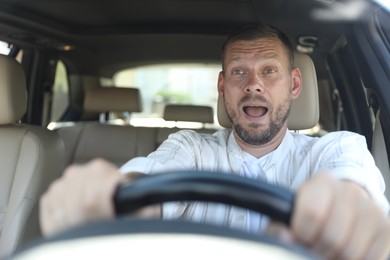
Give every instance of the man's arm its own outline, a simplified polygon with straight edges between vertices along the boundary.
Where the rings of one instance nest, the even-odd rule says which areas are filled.
[[[390,254],[390,220],[361,187],[351,181],[345,181],[334,178],[328,174],[321,173],[315,175],[300,187],[297,193],[291,226],[288,232],[293,239],[302,243],[324,256],[331,259],[384,259]],[[42,230],[45,236],[49,236],[70,227],[100,219],[114,218],[113,197],[117,185],[124,181],[128,181],[128,176],[119,174],[116,167],[102,160],[95,160],[83,166],[73,166],[67,169],[63,177],[53,183],[40,202],[40,218]],[[141,217],[160,217],[161,213],[161,206],[140,212]]]
[[[195,147],[202,147],[200,136],[192,131],[180,131],[170,136],[152,155],[153,160],[141,157],[130,160],[119,169],[114,165],[101,159],[96,159],[84,165],[73,165],[67,168],[62,177],[53,183],[42,197],[40,201],[40,223],[43,234],[48,236],[70,227],[96,220],[110,218],[114,217],[114,210],[112,201],[115,190],[119,183],[129,181],[132,177],[141,175],[138,173],[122,174],[131,171],[149,172],[153,168],[153,172],[174,169],[191,169],[195,163],[192,149]],[[161,206],[151,206],[137,212],[137,216],[144,217],[161,217],[162,211]]]
[[[119,174],[117,167],[108,162],[101,159],[96,159],[84,165],[73,165],[67,168],[62,177],[52,183],[47,191],[40,199],[40,224],[42,232],[46,237],[75,226],[93,221],[111,218],[115,216],[113,201],[114,192],[120,183],[129,181],[140,176],[140,173],[128,174]],[[161,206],[155,206],[153,207],[147,207],[136,214],[141,217],[161,217]]]

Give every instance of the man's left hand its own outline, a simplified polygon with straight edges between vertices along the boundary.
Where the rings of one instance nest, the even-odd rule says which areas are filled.
[[[390,221],[383,211],[381,211],[363,188],[352,182],[338,180],[325,173],[319,173],[303,185],[297,192],[296,202],[292,219],[291,226],[292,237],[296,240],[306,245],[321,255],[329,259],[386,259],[390,253]]]

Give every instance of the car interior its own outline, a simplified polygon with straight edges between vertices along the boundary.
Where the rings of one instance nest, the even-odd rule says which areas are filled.
[[[62,174],[63,161],[57,159],[63,157],[64,152],[63,141],[54,132],[39,126],[19,123],[20,119],[27,109],[26,84],[23,70],[20,64],[12,58],[0,55],[0,92],[1,96],[0,109],[0,143],[2,148],[0,154],[2,168],[0,177],[1,181],[0,217],[1,221],[0,250],[1,255],[14,251],[21,238],[31,239],[41,232],[39,230],[38,209],[37,201],[50,183]]]
[[[217,77],[221,67],[221,49],[227,35],[247,23],[268,23],[285,32],[295,47],[295,65],[301,69],[303,80],[303,89],[299,98],[293,102],[288,123],[289,130],[319,137],[333,131],[352,131],[363,135],[387,186],[390,186],[389,152],[390,140],[390,22],[390,9],[377,0],[184,0],[78,0],[0,0],[0,160],[2,167],[0,175],[0,257],[8,255],[41,236],[38,217],[38,199],[54,179],[60,177],[65,167],[75,163],[84,163],[94,158],[105,158],[119,167],[133,157],[146,156],[157,149],[172,133],[184,129],[210,134],[219,129],[232,127],[217,91]],[[390,200],[390,189],[386,189],[385,195]]]

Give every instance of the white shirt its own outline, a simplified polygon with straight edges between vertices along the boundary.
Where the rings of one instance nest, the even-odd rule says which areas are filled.
[[[365,138],[355,133],[344,131],[330,133],[320,138],[293,133],[287,130],[286,134],[281,144],[273,151],[258,159],[243,151],[238,145],[230,129],[224,129],[211,134],[202,134],[189,130],[183,130],[171,135],[158,149],[147,157],[140,157],[132,159],[120,168],[121,173],[136,172],[141,172],[146,174],[164,172],[172,170],[204,170],[228,172],[255,179],[264,179],[271,184],[288,187],[295,190],[315,173],[324,168],[337,178],[351,180],[365,188],[380,208],[387,213],[389,209],[389,204],[384,195],[385,184],[382,175],[376,166],[372,156],[367,148]],[[267,222],[266,218],[239,208],[213,203],[191,202],[177,202],[163,204],[163,219],[183,219],[198,222],[221,224],[234,228],[255,232],[263,230]]]

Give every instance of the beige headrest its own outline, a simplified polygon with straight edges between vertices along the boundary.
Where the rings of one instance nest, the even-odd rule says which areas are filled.
[[[0,55],[0,125],[11,124],[16,122],[22,118],[26,111],[27,107],[27,95],[25,75],[22,66],[13,58],[4,55]]]
[[[140,93],[139,89],[133,88],[104,87],[97,88],[92,88],[87,91],[84,102],[84,110],[90,112],[101,112],[99,113],[108,112],[141,112],[142,110],[141,100]]]
[[[302,76],[302,90],[299,97],[293,101],[288,121],[288,128],[291,130],[299,130],[312,128],[316,125],[319,119],[319,107],[318,90],[316,73],[314,65],[311,59],[307,54],[295,53],[294,58],[295,66],[300,69]],[[218,120],[221,126],[228,128],[230,128],[231,124],[228,118],[225,108],[223,100],[218,97]]]
[[[185,121],[205,123],[213,123],[214,121],[213,115],[213,111],[212,107],[206,106],[189,105],[173,104],[169,104],[165,106],[164,112],[163,119],[169,121]]]

